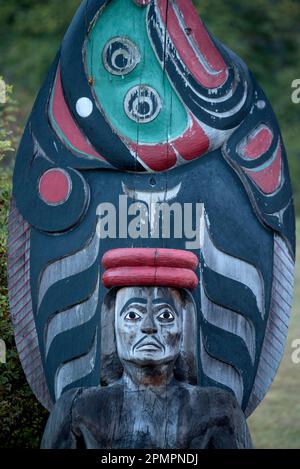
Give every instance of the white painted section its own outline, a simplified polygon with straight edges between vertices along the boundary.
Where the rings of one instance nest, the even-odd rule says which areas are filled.
[[[76,104],[76,110],[79,116],[85,118],[89,117],[92,114],[93,110],[93,105],[92,101],[89,98],[83,97],[79,99],[78,100]]]
[[[78,381],[86,376],[91,373],[95,366],[97,347],[97,329],[94,340],[91,350],[88,353],[63,365],[59,368],[55,378],[55,395],[57,401],[65,388],[72,383]]]

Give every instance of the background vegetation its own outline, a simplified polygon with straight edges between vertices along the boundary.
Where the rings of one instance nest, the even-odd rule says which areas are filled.
[[[11,186],[11,173],[15,154],[22,128],[46,73],[56,53],[64,33],[81,0],[0,0],[0,74],[14,87],[7,87],[8,102],[0,104],[0,238],[0,338],[5,340],[8,352],[6,365],[0,365],[0,447],[38,447],[47,414],[36,401],[27,384],[18,359],[8,315],[6,272],[7,218]],[[300,77],[299,59],[300,55],[300,0],[193,0],[199,12],[209,28],[218,38],[241,56],[249,66],[269,97],[279,119],[288,153],[297,211],[300,215],[300,161],[299,154],[300,106],[291,102],[291,82]],[[291,363],[291,344],[293,339],[300,337],[297,307],[300,303],[300,265],[298,265],[296,299],[286,353],[274,385],[262,404],[249,421],[256,447],[279,448],[300,448],[300,401],[299,397],[300,367]]]

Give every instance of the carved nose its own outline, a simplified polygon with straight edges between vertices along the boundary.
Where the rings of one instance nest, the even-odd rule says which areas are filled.
[[[151,315],[147,315],[142,325],[141,331],[145,334],[154,334],[158,331],[156,326]]]
[[[149,334],[153,334],[157,333],[157,329],[158,328],[154,327],[148,326],[150,327],[143,327],[142,329],[142,333]]]

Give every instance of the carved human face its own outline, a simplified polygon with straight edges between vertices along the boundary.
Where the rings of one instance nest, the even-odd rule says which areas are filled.
[[[142,365],[158,365],[170,362],[175,361],[179,354],[182,334],[182,304],[180,295],[177,290],[169,288],[149,288],[136,287],[132,288],[123,288],[119,290],[116,297],[115,318],[115,329],[118,355],[121,361],[127,361]]]

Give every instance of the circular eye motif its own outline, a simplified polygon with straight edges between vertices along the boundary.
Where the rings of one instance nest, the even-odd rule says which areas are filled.
[[[116,37],[108,41],[103,50],[102,58],[104,66],[108,72],[114,75],[126,75],[133,71],[141,59],[140,53],[137,46],[133,42],[126,38],[120,37]]]
[[[153,121],[157,117],[160,112],[162,106],[161,99],[159,95],[156,90],[146,85],[140,85],[132,88],[127,94],[125,98],[124,107],[126,113],[129,118],[134,121],[138,123],[147,123]]]
[[[171,311],[166,309],[167,310],[163,310],[162,313],[158,316],[158,320],[162,322],[172,322],[174,320],[174,316],[172,312]]]
[[[136,320],[140,319],[142,317],[139,314],[132,310],[130,311],[126,314],[125,319],[133,321]]]
[[[72,182],[70,177],[67,172],[62,169],[58,168],[54,168],[45,172],[41,177],[39,181],[39,195],[42,200],[48,205],[55,206],[60,205],[66,202],[70,195],[72,188]]]

